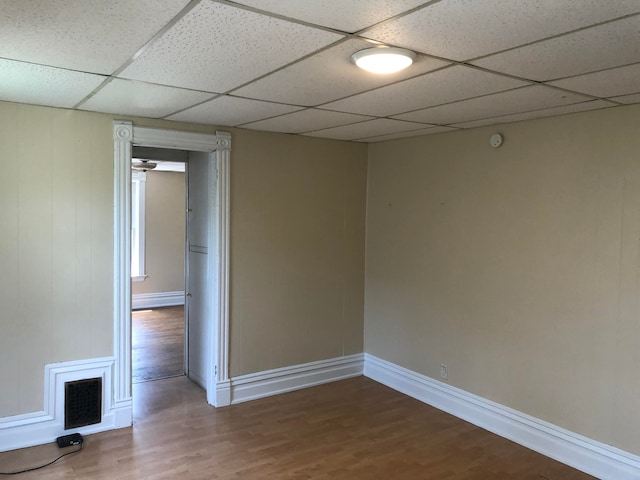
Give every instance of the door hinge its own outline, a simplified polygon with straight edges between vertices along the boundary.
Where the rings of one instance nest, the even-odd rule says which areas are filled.
[[[218,365],[214,366],[214,375],[217,376],[217,372],[218,370],[217,366]]]

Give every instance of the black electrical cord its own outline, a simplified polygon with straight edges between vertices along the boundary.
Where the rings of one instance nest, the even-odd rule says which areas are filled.
[[[80,442],[79,448],[71,452],[66,453],[60,456],[54,460],[44,465],[39,466],[19,471],[11,472],[0,472],[0,475],[15,475],[29,472],[42,469],[51,465],[55,463],[61,459],[66,456],[75,454],[80,452],[83,448],[84,444]]]

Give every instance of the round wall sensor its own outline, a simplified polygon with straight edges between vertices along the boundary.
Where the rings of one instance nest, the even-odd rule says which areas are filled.
[[[496,148],[500,147],[502,145],[503,141],[503,137],[502,135],[498,133],[494,133],[490,138],[489,143],[491,147]]]

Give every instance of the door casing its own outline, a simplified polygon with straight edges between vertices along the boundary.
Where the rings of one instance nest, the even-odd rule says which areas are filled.
[[[209,189],[209,204],[213,206],[209,220],[209,275],[217,275],[217,288],[211,289],[210,305],[218,306],[210,311],[211,329],[208,368],[206,374],[207,403],[217,407],[230,405],[230,383],[228,373],[229,327],[229,202],[231,135],[226,132],[218,131],[214,134],[205,134],[137,126],[127,121],[113,121],[114,143],[114,354],[115,360],[113,389],[112,393],[116,410],[131,412],[132,402],[131,363],[131,240],[130,236],[131,214],[131,161],[132,145],[206,152],[210,152],[210,181],[215,183],[215,188]],[[116,422],[118,427],[130,425],[133,417],[121,418]]]

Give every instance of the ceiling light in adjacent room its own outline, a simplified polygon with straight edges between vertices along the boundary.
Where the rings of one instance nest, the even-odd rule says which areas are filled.
[[[372,73],[381,74],[388,74],[400,71],[410,66],[416,58],[416,53],[405,49],[394,47],[376,47],[358,51],[352,55],[352,61],[359,67]]]
[[[157,165],[157,163],[146,160],[137,161],[136,159],[131,165],[133,170],[141,171],[144,172],[155,169]]]

